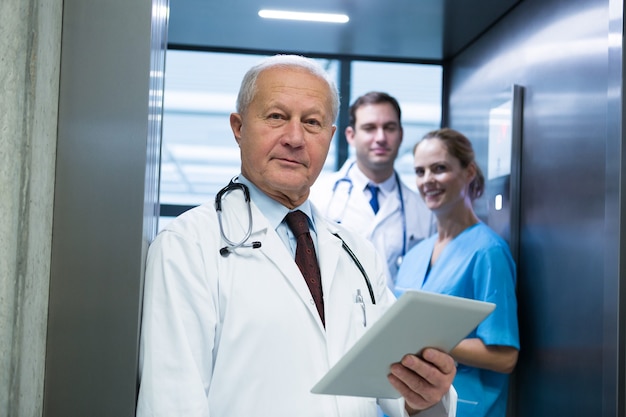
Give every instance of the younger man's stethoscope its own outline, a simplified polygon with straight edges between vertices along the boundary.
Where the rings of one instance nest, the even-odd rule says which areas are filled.
[[[261,241],[254,241],[247,243],[248,239],[251,238],[253,222],[249,188],[245,184],[236,182],[236,176],[224,187],[216,194],[215,201],[215,208],[217,215],[221,238],[226,242],[226,246],[222,247],[219,251],[222,257],[226,257],[237,248],[248,248],[257,249],[261,247]],[[240,190],[243,192],[248,214],[248,227],[246,232],[241,240],[237,242],[232,241],[228,239],[223,228],[222,217],[222,201],[225,196],[235,190]],[[375,298],[370,280],[363,266],[354,253],[343,239],[336,233],[332,234],[342,241],[342,247],[351,258],[361,273],[367,285],[372,304],[376,304]]]
[[[345,214],[354,186],[352,179],[348,176],[355,163],[353,161],[342,178],[337,179],[333,186],[332,193],[328,203],[326,215],[337,223],[341,223]],[[399,267],[407,251],[407,226],[405,206],[401,183],[398,173],[394,169],[394,174],[400,202],[400,209],[402,221],[402,251],[396,262]],[[344,195],[343,202],[337,198],[337,192],[341,187],[340,194]],[[332,205],[335,201],[339,201],[339,210]]]

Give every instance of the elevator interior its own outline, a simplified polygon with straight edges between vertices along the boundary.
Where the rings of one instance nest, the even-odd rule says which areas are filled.
[[[626,391],[621,250],[622,67],[623,3],[615,0],[452,0],[343,2],[354,26],[319,31],[305,24],[276,23],[281,30],[270,30],[267,22],[256,24],[256,1],[210,2],[195,0],[170,3],[169,28],[155,19],[153,6],[164,8],[167,2],[89,2],[70,0],[64,3],[58,145],[44,405],[44,416],[133,416],[142,271],[146,245],[153,234],[156,211],[155,184],[158,167],[158,97],[165,45],[240,51],[287,52],[440,63],[444,66],[444,123],[472,137],[480,158],[486,161],[488,148],[488,115],[496,97],[515,84],[524,87],[522,131],[519,245],[519,286],[522,350],[514,381],[511,415],[537,417],[563,415],[624,416]],[[315,8],[340,7],[334,2],[317,2]],[[276,2],[277,8],[294,2]]]

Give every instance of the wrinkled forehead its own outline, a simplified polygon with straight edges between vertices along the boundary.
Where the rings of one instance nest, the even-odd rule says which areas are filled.
[[[261,72],[270,71],[290,71],[314,78],[324,85],[328,92],[328,94],[332,101],[339,105],[339,94],[335,82],[325,70],[316,66],[293,65],[285,64],[272,65],[261,70]]]
[[[326,96],[331,96],[331,87],[325,79],[305,68],[294,66],[275,65],[264,69],[258,74],[256,84],[257,89],[263,84],[281,84],[299,86],[305,86],[303,85],[313,86]]]
[[[318,100],[328,113],[332,115],[333,107],[333,103],[332,90],[325,79],[304,69],[296,67],[272,67],[264,70],[258,75],[253,96],[253,100],[257,98],[265,99],[273,94],[288,94],[296,96],[302,96],[303,99]]]

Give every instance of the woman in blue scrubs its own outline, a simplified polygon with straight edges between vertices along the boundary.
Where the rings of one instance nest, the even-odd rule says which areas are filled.
[[[509,375],[516,365],[519,347],[516,292],[516,268],[507,243],[476,216],[471,202],[482,195],[484,188],[484,177],[474,158],[474,152],[470,141],[458,131],[445,128],[428,133],[414,148],[414,162],[418,189],[427,206],[437,216],[438,230],[436,234],[421,242],[407,253],[399,271],[396,287],[397,297],[409,289],[417,289],[496,303],[496,309],[471,334],[450,352],[458,364],[454,385],[458,393],[457,417],[504,417],[506,413]]]

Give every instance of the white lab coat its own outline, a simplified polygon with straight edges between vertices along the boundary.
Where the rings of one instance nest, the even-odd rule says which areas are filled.
[[[399,267],[398,259],[403,257],[403,238],[405,253],[416,244],[436,231],[436,219],[418,194],[399,180],[404,204],[404,216],[403,214],[398,193],[385,199],[376,215],[372,210],[369,204],[369,198],[363,191],[366,183],[360,184],[354,176],[359,168],[349,159],[340,170],[334,173],[320,176],[312,188],[310,198],[314,205],[329,219],[340,222],[344,226],[356,232],[371,241],[379,252],[386,258],[389,274],[389,285],[392,290]],[[348,183],[335,187],[336,182],[349,178],[354,185],[351,190]],[[403,225],[406,221],[406,235],[403,234]]]
[[[210,204],[189,211],[170,223],[157,237],[150,247],[147,261],[140,352],[140,386],[137,417],[240,417],[257,416],[280,417],[356,417],[377,416],[375,399],[316,395],[309,392],[311,388],[363,333],[362,312],[355,300],[357,288],[365,295],[369,294],[364,279],[333,233],[338,232],[357,255],[370,275],[378,303],[374,307],[367,296],[368,322],[395,300],[385,284],[384,267],[367,241],[356,238],[339,227],[325,222],[315,212],[320,264],[325,302],[326,330],[322,324],[306,284],[289,251],[256,206],[252,203],[253,227],[251,241],[262,241],[261,249],[239,248],[227,257],[220,256],[219,249],[225,245],[219,234],[216,212]],[[248,227],[248,213],[240,193],[234,192],[223,199],[224,229],[231,240],[238,241]],[[452,389],[444,401],[428,411],[427,416],[454,416],[457,396]],[[403,416],[403,400],[381,400],[384,411],[391,416]]]

